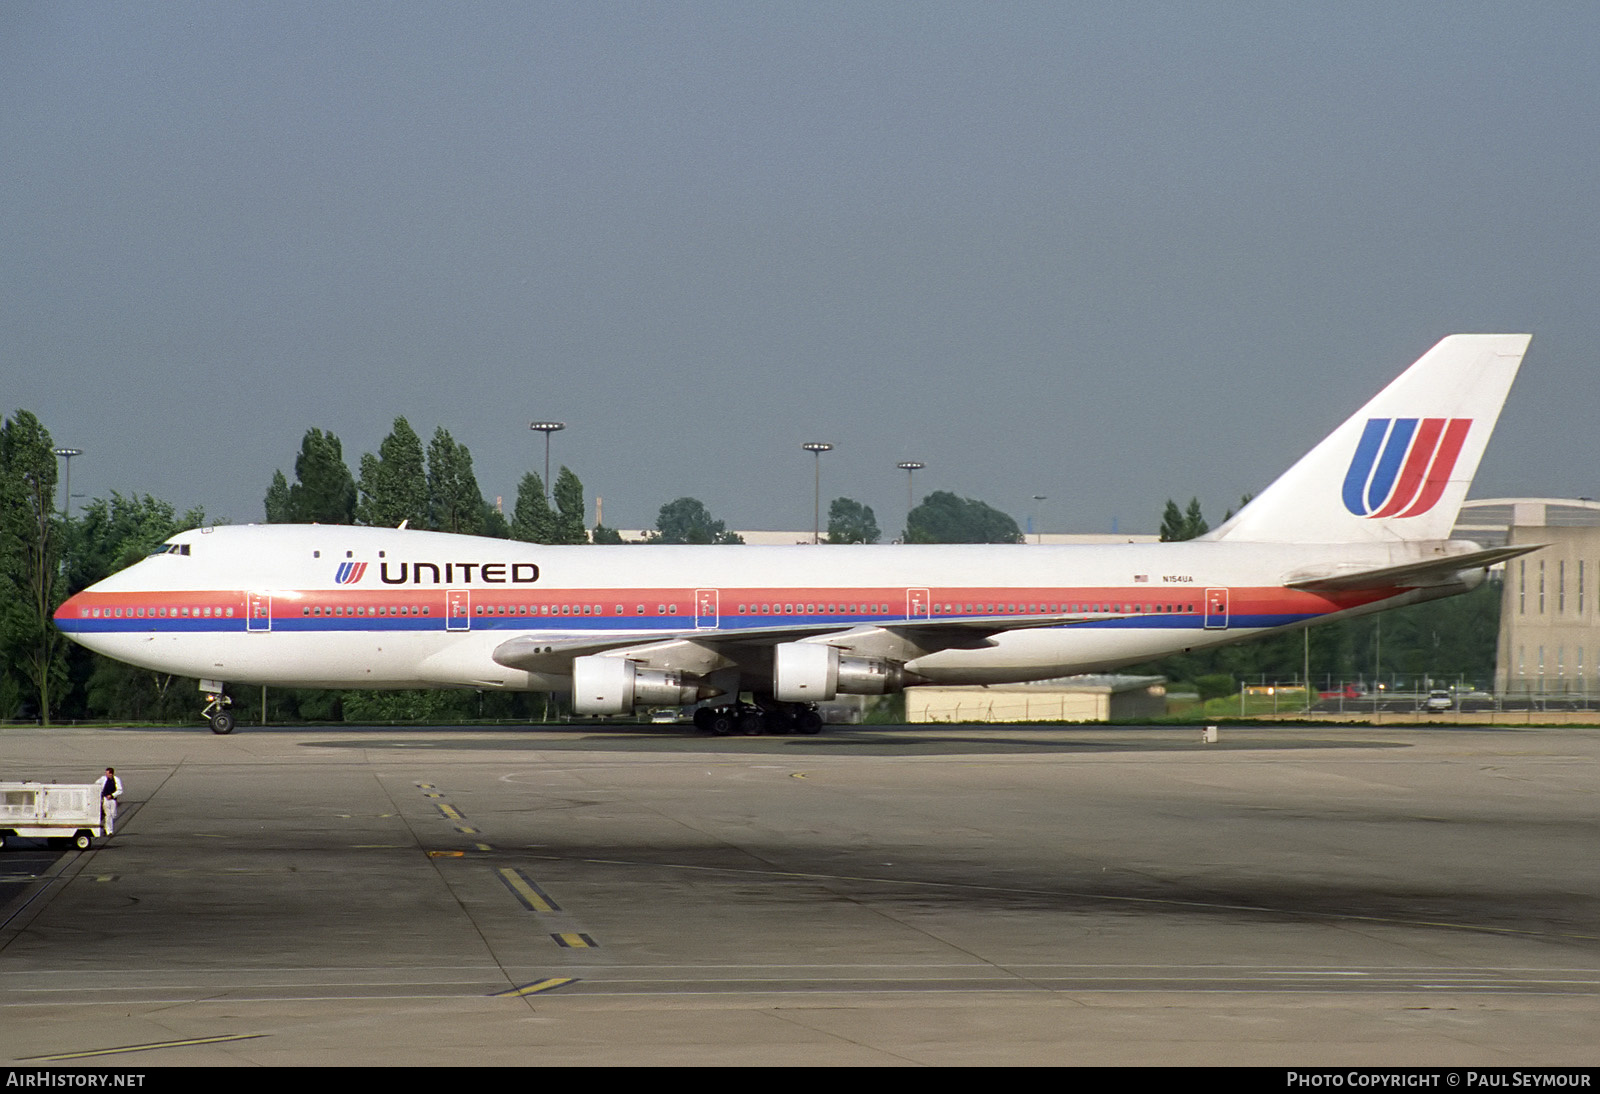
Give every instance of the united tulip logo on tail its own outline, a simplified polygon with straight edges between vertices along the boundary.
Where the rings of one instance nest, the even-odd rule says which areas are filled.
[[[349,584],[358,582],[364,574],[368,564],[364,562],[344,562],[337,568],[336,583],[341,584]]]
[[[1444,490],[1474,420],[1435,418],[1369,418],[1346,476],[1342,493],[1345,508],[1353,514],[1370,518],[1409,517],[1425,514],[1437,503]]]

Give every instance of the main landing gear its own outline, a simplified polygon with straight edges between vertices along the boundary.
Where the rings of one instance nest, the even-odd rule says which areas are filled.
[[[721,736],[740,734],[747,736],[796,733],[814,736],[821,731],[823,720],[813,704],[769,702],[761,705],[740,702],[730,705],[696,709],[693,722],[701,731]]]
[[[202,717],[208,720],[213,733],[221,735],[231,734],[235,727],[235,717],[227,708],[231,706],[233,700],[224,692],[225,684],[219,681],[200,681],[200,688],[208,702],[201,712]]]

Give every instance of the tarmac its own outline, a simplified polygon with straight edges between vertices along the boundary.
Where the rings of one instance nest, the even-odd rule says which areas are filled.
[[[1194,728],[830,727],[819,737],[703,738],[684,728],[242,728],[226,738],[198,729],[0,728],[0,778],[85,782],[114,765],[127,788],[117,834],[86,853],[11,848],[0,858],[0,1061],[23,1067],[225,1065],[948,1065],[1597,1066],[1600,1050],[1600,731],[1587,728],[1228,728],[1209,746]]]

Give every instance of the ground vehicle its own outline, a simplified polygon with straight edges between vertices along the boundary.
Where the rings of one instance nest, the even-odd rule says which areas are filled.
[[[70,841],[78,850],[89,850],[94,839],[104,835],[98,784],[51,784],[29,781],[0,783],[0,846],[4,846],[12,836],[49,839],[53,843]]]
[[[1454,699],[1449,691],[1440,689],[1431,691],[1424,705],[1428,711],[1443,711],[1452,709],[1454,705]]]

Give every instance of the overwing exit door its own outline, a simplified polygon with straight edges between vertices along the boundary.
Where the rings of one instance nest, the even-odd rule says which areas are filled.
[[[923,619],[929,618],[930,612],[930,590],[925,588],[906,589],[906,616],[908,620]]]
[[[699,630],[719,628],[720,591],[715,589],[698,589],[695,594],[695,628]]]

